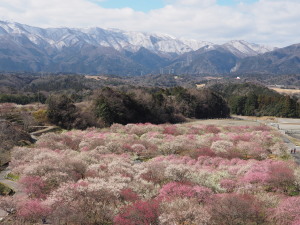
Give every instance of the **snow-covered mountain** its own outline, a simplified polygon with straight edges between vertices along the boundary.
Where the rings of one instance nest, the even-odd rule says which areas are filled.
[[[214,44],[209,42],[177,38],[164,34],[153,34],[141,32],[129,31],[125,31],[117,29],[89,28],[40,28],[12,22],[0,21],[0,71],[34,71],[92,73],[99,73],[135,75],[149,73],[156,73],[165,68],[174,70],[174,65],[178,66],[178,71],[173,71],[176,73],[190,71],[193,73],[197,73],[209,71],[216,72],[229,72],[238,60],[250,56],[255,56],[267,52],[272,51],[274,47],[268,47],[250,43],[243,41],[231,41],[222,45]],[[219,65],[222,69],[211,68],[213,64],[220,61],[225,64]],[[188,65],[194,65],[191,71]]]
[[[164,34],[150,34],[141,32],[127,31],[116,29],[104,29],[95,27],[91,28],[84,28],[80,29],[76,28],[51,28],[43,29],[20,24],[18,23],[6,22],[0,21],[0,37],[4,35],[18,36],[22,36],[26,37],[36,45],[48,45],[60,49],[64,47],[69,47],[75,44],[82,43],[93,44],[91,45],[106,47],[111,47],[118,51],[125,50],[133,52],[137,52],[142,47],[157,53],[173,53],[180,54],[196,50],[206,45],[212,44],[212,43],[201,41],[180,39]]]
[[[125,31],[117,29],[104,29],[95,27],[91,28],[84,28],[80,29],[76,28],[50,28],[44,29],[21,24],[17,23],[0,21],[0,37],[2,36],[9,35],[15,37],[27,37],[30,41],[39,46],[44,46],[48,45],[57,49],[60,49],[64,47],[70,47],[73,45],[80,43],[85,43],[105,47],[111,47],[118,51],[125,50],[133,52],[137,52],[142,47],[157,53],[173,53],[182,54],[188,52],[197,50],[205,46],[215,46],[215,44],[209,42],[177,38],[164,34],[153,34],[131,31]],[[251,56],[267,52],[272,50],[275,48],[248,43],[244,41],[230,41],[222,46],[234,54],[244,56]],[[22,43],[22,39],[15,38],[14,40]]]
[[[232,70],[232,72],[243,73],[247,73],[250,71],[254,73],[259,73],[282,74],[300,74],[300,44],[296,44],[283,48],[277,49],[271,52],[268,52],[264,54],[245,58],[239,61],[236,65]]]
[[[250,56],[254,56],[275,50],[277,48],[273,47],[255,44],[253,43],[249,43],[245,41],[241,40],[233,40],[222,45],[222,47],[235,55],[242,58]]]

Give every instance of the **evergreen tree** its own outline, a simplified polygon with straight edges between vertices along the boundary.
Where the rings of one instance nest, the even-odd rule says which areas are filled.
[[[255,115],[255,110],[256,110],[258,106],[258,101],[257,103],[258,98],[256,94],[252,93],[248,95],[246,101],[245,100],[245,105],[244,114],[248,116]]]
[[[52,95],[47,99],[48,107],[47,114],[49,121],[63,128],[67,129],[71,129],[72,127],[72,123],[76,120],[77,116],[76,112],[77,112],[75,105],[73,103],[72,99],[70,98],[66,95]]]

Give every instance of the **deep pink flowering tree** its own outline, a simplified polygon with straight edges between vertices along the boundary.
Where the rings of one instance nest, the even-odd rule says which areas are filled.
[[[287,192],[289,188],[293,188],[295,182],[295,178],[293,169],[289,167],[287,163],[282,161],[265,160],[258,163],[252,166],[245,174],[243,178],[241,178],[241,182],[252,183],[258,183],[266,186],[270,190]]]
[[[178,134],[176,125],[168,125],[164,127],[164,129],[163,133],[166,134],[174,135]]]
[[[30,197],[39,199],[41,198],[45,198],[48,193],[45,182],[43,181],[41,177],[37,176],[26,176],[21,178],[20,183],[23,185],[25,193],[29,195]]]
[[[159,211],[159,207],[160,201],[158,200],[150,200],[148,201],[138,201],[122,209],[120,213],[114,219],[114,224],[119,225],[148,225],[152,224],[154,225],[158,224]]]
[[[162,187],[159,192],[159,197],[166,198],[172,198],[176,197],[183,198],[196,198],[198,201],[203,202],[212,194],[212,191],[208,188],[200,186],[194,186],[187,184],[175,182],[170,182]]]
[[[216,156],[216,154],[211,148],[207,147],[203,147],[196,149],[192,151],[190,151],[189,156],[192,158],[196,159],[201,156],[208,156],[212,157]]]
[[[222,188],[223,188],[228,192],[230,193],[234,191],[234,190],[237,186],[237,182],[236,180],[228,179],[224,179],[222,180],[221,180],[220,184]]]
[[[222,131],[217,127],[214,125],[207,125],[206,127],[205,125],[204,131],[208,133],[212,133],[216,134]]]
[[[269,172],[268,183],[270,184],[271,188],[279,189],[284,191],[288,191],[288,189],[294,186],[295,180],[294,171],[288,166],[286,162],[273,162],[269,167]]]
[[[122,189],[120,193],[120,198],[125,201],[128,201],[133,202],[138,200],[139,198],[139,196],[130,188],[124,188],[126,189]]]
[[[296,196],[298,197],[289,197],[283,200],[278,206],[278,207],[273,210],[270,211],[270,217],[272,222],[277,225],[287,225],[294,224],[296,225],[298,221],[299,223],[300,217],[300,213],[299,215],[300,209],[300,197]]]
[[[42,219],[46,218],[50,213],[51,211],[52,210],[40,201],[41,200],[36,199],[30,200],[32,199],[28,199],[18,203],[17,208],[17,216],[27,221],[36,222],[42,222]]]

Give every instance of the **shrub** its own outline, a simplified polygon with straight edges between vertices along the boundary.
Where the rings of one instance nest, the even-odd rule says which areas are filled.
[[[43,109],[39,109],[38,111],[33,112],[33,116],[36,121],[40,124],[44,124],[48,122],[47,111]]]
[[[186,225],[190,224],[205,225],[209,224],[210,215],[206,208],[202,205],[200,205],[198,201],[192,199],[182,198],[176,198],[169,201],[162,202],[161,207],[161,214],[159,217],[159,224],[163,225],[167,225],[172,224],[177,225],[186,224]]]
[[[218,140],[220,141],[217,141],[213,143],[212,142],[211,148],[216,154],[220,154],[224,153],[224,154],[226,153],[233,148],[233,143],[229,141],[222,140]]]
[[[11,188],[4,184],[0,182],[0,195],[4,196],[14,194],[14,192]]]

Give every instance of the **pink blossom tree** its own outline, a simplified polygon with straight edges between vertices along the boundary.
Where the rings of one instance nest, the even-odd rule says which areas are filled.
[[[299,222],[300,218],[300,213],[299,215],[300,209],[300,197],[296,196],[298,197],[289,197],[283,200],[278,206],[278,207],[273,210],[270,211],[270,220],[275,224],[281,225],[298,224],[297,222]]]
[[[35,199],[31,200],[25,200],[17,204],[17,215],[21,218],[27,221],[34,222],[40,222],[49,215],[51,211],[49,207],[48,207],[39,200]]]
[[[211,219],[209,224],[218,225],[225,225],[246,224],[262,224],[265,220],[264,215],[259,203],[253,196],[249,195],[241,195],[233,193],[231,194],[223,194],[215,196],[211,203],[210,208]]]
[[[157,200],[150,200],[148,201],[138,201],[122,209],[120,213],[114,218],[114,224],[119,225],[147,225],[154,224],[152,225],[158,224],[159,210],[159,203],[161,203]]]

